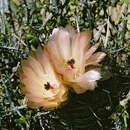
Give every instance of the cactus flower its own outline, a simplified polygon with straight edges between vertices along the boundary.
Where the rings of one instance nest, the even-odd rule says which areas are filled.
[[[89,89],[94,89],[96,85],[96,81],[100,79],[101,77],[101,75],[98,68],[97,70],[96,67],[90,69],[90,65],[95,66],[99,65],[98,63],[104,58],[106,54],[102,52],[95,52],[99,45],[100,44],[97,44],[93,46],[89,43],[90,37],[89,33],[87,31],[76,33],[72,27],[68,27],[64,29],[55,29],[54,31],[54,35],[53,33],[52,38],[46,45],[46,47],[45,47],[48,53],[57,73],[61,75],[63,82],[69,86],[71,86],[75,91],[75,92],[79,94],[84,92]]]
[[[48,53],[47,55],[46,50],[43,50],[40,46],[37,51],[33,53],[34,54],[27,59],[28,60],[23,60],[22,63],[20,71],[21,86],[20,86],[22,90],[29,102],[29,106],[33,108],[38,107],[42,107],[46,109],[52,109],[56,108],[63,102],[67,99],[67,94],[68,90],[67,89],[62,83],[60,78],[55,72],[53,68],[52,64],[48,58]]]

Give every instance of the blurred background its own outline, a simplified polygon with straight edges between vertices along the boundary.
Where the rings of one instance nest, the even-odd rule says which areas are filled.
[[[130,97],[130,0],[113,0],[109,1],[105,0],[36,0],[0,0],[0,130],[130,130],[130,121],[129,117],[130,109],[130,101],[128,101]],[[88,91],[84,94],[78,95],[71,90],[68,101],[59,109],[51,111],[46,111],[42,108],[36,109],[32,109],[28,108],[24,97],[19,88],[20,81],[18,71],[22,60],[27,58],[31,51],[35,51],[39,45],[43,46],[48,40],[53,29],[59,27],[64,27],[69,24],[73,26],[78,31],[89,30],[91,34],[91,44],[101,43],[100,47],[98,50],[106,53],[107,55],[102,63],[102,78],[98,83],[98,87],[93,91]]]

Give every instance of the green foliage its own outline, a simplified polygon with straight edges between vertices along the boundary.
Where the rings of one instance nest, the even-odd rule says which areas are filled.
[[[127,130],[128,126],[128,122],[127,122],[129,118],[129,115],[127,111],[126,106],[122,107],[123,106],[119,106],[116,112],[112,114],[112,117],[116,126],[118,129],[122,129]]]

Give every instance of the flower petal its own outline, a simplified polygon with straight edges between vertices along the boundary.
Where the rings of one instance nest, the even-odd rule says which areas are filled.
[[[87,66],[90,65],[97,65],[106,55],[106,54],[102,52],[98,52],[94,54],[87,60],[85,65]]]
[[[78,84],[79,86],[80,87],[86,90],[89,90],[87,89],[92,90],[96,87],[96,82],[95,81],[100,79],[101,77],[100,73],[97,71],[95,70],[91,70],[87,72],[78,78],[73,81],[73,82]]]
[[[72,56],[76,61],[76,66],[77,66],[81,67],[83,63],[84,56],[86,49],[87,51],[90,46],[89,42],[90,38],[90,36],[88,32],[89,31],[85,31],[80,33],[78,33],[74,38],[73,36],[72,45]]]
[[[35,102],[29,101],[28,104],[29,107],[34,108],[40,107],[44,106],[44,110],[45,109],[49,110],[47,109],[51,110],[58,107],[59,104],[56,102],[49,102],[44,100],[41,102]]]
[[[55,40],[54,38],[55,42],[56,46],[57,44],[58,51],[59,51],[61,55],[64,60],[69,58],[71,53],[70,46],[70,39],[69,32],[66,30],[60,30],[56,33]]]
[[[96,51],[100,44],[98,43],[93,46],[88,50],[87,51],[84,56],[84,60],[90,59],[88,58]]]
[[[74,91],[78,94],[82,94],[82,93],[86,92],[86,89],[82,88],[78,86],[74,85],[73,87]]]
[[[56,47],[55,43],[51,42],[49,42],[46,46],[47,51],[49,54],[49,56],[55,67],[58,73],[62,73],[60,74],[64,73],[64,63],[62,58],[59,52]]]
[[[72,40],[72,36],[73,38],[75,34],[76,35],[74,28],[70,25],[67,25],[65,29],[69,32],[70,37]]]
[[[56,74],[48,55],[47,50],[45,47],[44,52],[40,46],[37,51],[32,54],[34,55],[30,56],[27,60],[22,61],[22,66],[20,72],[21,88],[23,92],[26,96],[30,103],[30,106],[35,107],[39,107],[41,106],[45,108],[46,109],[53,109],[57,107],[63,102],[67,99],[67,93],[68,91],[66,87],[62,84],[58,74]],[[47,89],[45,85],[49,85]]]
[[[26,67],[30,67],[34,73],[35,72],[38,76],[42,77],[43,75],[43,68],[42,67],[37,60],[32,57],[29,57],[28,60],[23,60],[22,62],[22,66],[23,68]],[[23,70],[24,70],[25,69],[23,69]]]

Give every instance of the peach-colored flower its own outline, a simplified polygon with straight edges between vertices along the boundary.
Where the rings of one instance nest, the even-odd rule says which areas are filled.
[[[29,101],[29,106],[33,108],[38,107],[42,107],[46,109],[52,109],[56,108],[63,102],[67,99],[67,94],[68,90],[67,89],[62,83],[60,77],[55,73],[52,65],[49,59],[48,60],[48,56],[47,52],[40,47],[39,47],[37,51],[33,53],[34,54],[27,59],[22,61],[22,66],[20,72],[21,86],[20,86],[23,92],[26,96]]]
[[[98,65],[99,62],[104,58],[106,54],[102,52],[100,52],[94,53],[98,47],[100,45],[98,44],[91,46],[89,42],[90,38],[88,31],[86,31],[79,33],[75,33],[75,32],[72,27],[68,27],[64,29],[56,29],[54,30],[54,34],[52,35],[52,39],[47,43],[46,48],[54,65],[57,72],[58,73],[61,75],[64,83],[72,87],[73,87],[77,94],[78,93],[82,93],[89,89],[94,89],[96,85],[96,80],[98,80],[102,77],[101,76],[98,69],[94,68],[95,69],[88,69],[88,66],[93,65]]]

